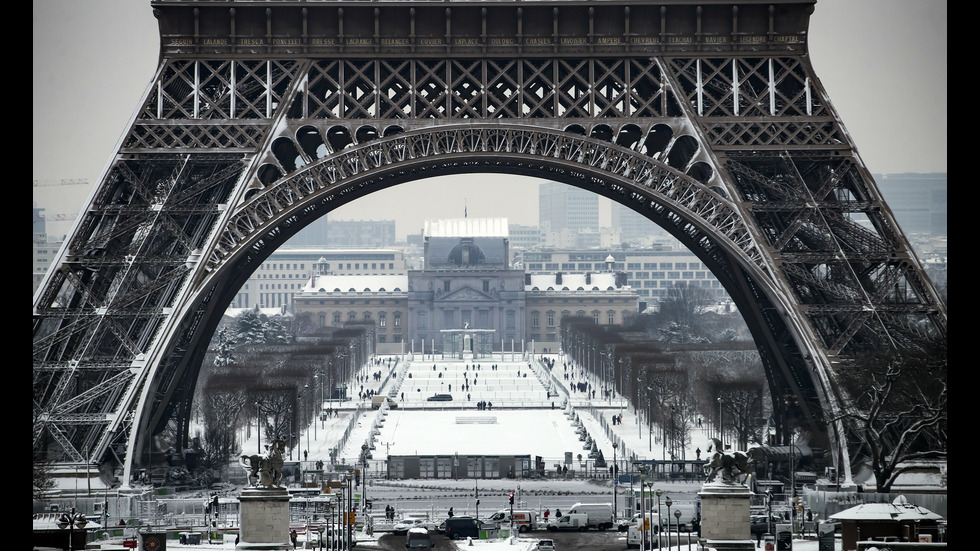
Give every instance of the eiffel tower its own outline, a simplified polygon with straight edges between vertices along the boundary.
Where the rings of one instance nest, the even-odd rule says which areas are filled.
[[[915,347],[947,337],[947,312],[861,159],[807,58],[807,32],[813,2],[657,3],[640,0],[515,2],[505,1],[310,0],[305,2],[152,0],[160,30],[161,58],[152,85],[77,225],[33,301],[34,449],[57,461],[122,467],[126,484],[136,467],[151,463],[152,436],[168,430],[186,445],[192,395],[209,339],[231,298],[264,258],[312,220],[342,205],[390,186],[432,176],[486,172],[534,176],[578,186],[629,206],[676,236],[710,268],[735,301],[759,347],[773,396],[792,398],[773,403],[778,435],[785,443],[793,427],[803,427],[844,473],[849,469],[847,431],[837,417],[846,405],[835,384],[836,373],[863,352]]]

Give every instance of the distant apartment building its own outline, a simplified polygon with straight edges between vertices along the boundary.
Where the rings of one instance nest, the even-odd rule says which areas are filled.
[[[514,224],[509,224],[510,236],[510,243],[511,251],[518,250],[526,250],[540,247],[543,243],[543,238],[541,230],[539,226],[534,226]]]
[[[288,246],[292,248],[313,248],[317,247],[329,249],[344,248],[386,248],[391,247],[396,243],[395,220],[336,220],[327,215],[316,220],[300,231],[288,241]]]
[[[655,302],[677,283],[701,286],[719,300],[727,299],[728,294],[708,268],[692,252],[661,249],[596,250],[558,250],[526,251],[523,256],[525,270],[531,274],[545,274],[559,272],[566,274],[580,274],[616,271],[626,273],[626,284],[639,295],[640,301]],[[612,269],[608,267],[607,260],[611,256],[613,260]]]
[[[293,298],[314,274],[353,276],[369,275],[386,276],[406,274],[403,252],[395,249],[279,249],[267,258],[250,277],[237,294],[231,306],[238,308],[280,308],[293,309]]]

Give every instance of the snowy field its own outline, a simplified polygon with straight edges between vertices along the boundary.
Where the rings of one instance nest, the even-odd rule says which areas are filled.
[[[373,472],[384,470],[384,456],[469,454],[542,456],[549,470],[569,452],[587,458],[588,454],[575,431],[573,419],[576,414],[610,465],[614,456],[613,441],[618,442],[617,458],[664,459],[665,452],[656,430],[649,431],[641,410],[640,417],[616,394],[603,399],[572,390],[572,383],[584,382],[594,389],[601,389],[604,382],[591,378],[584,370],[570,365],[564,370],[561,356],[549,355],[558,364],[550,372],[538,359],[512,361],[482,361],[478,372],[471,362],[433,360],[399,361],[393,373],[383,384],[372,381],[371,374],[385,367],[368,365],[358,375],[370,381],[352,385],[354,394],[370,391],[380,395],[394,394],[401,405],[385,414],[369,408],[370,399],[325,404],[332,414],[301,431],[291,458],[311,461],[329,461],[330,453],[350,427],[346,441],[338,455],[338,463],[355,463],[362,447],[376,428]],[[714,427],[690,418],[691,437],[683,458],[694,459],[699,448],[705,458]],[[257,453],[259,447],[253,432],[241,435],[244,453]],[[453,402],[428,402],[429,395],[451,393]],[[622,424],[611,425],[613,415],[622,415]],[[479,402],[494,404],[490,409],[476,409]]]

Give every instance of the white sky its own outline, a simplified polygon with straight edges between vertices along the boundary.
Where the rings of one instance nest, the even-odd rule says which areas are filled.
[[[947,4],[945,0],[819,0],[811,17],[810,44],[814,66],[871,172],[946,172],[946,93]],[[148,0],[33,0],[33,123],[34,131],[33,180],[86,179],[94,183],[100,178],[155,71],[158,57],[158,31]],[[537,189],[524,179],[487,175],[475,175],[432,183],[410,183],[383,191],[336,211],[332,216],[341,219],[396,218],[398,235],[417,231],[423,219],[461,216],[464,200],[472,217],[508,217],[511,223],[533,224],[537,223]],[[76,212],[88,194],[78,186],[34,187],[34,201],[51,216]],[[432,197],[439,197],[440,211],[430,207]]]

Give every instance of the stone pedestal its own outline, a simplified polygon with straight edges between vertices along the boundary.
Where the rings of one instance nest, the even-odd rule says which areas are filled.
[[[712,482],[704,485],[699,493],[701,501],[701,528],[702,540],[705,547],[721,551],[754,549],[750,528],[750,500],[751,492],[745,485],[720,482]]]
[[[285,488],[251,488],[243,491],[240,497],[240,536],[236,551],[267,551],[292,550],[292,545],[289,538],[289,495]]]

